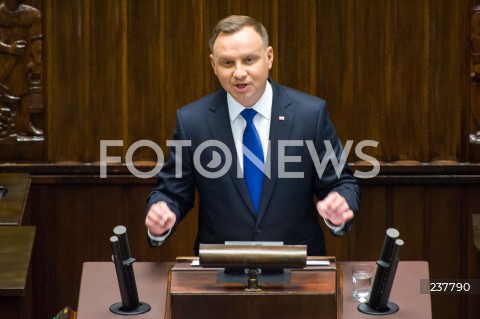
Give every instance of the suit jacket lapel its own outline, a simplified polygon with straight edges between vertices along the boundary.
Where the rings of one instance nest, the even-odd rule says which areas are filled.
[[[290,139],[294,118],[294,114],[288,109],[291,104],[291,102],[285,91],[274,82],[270,81],[273,91],[273,97],[271,119],[269,141],[270,139],[269,156],[270,167],[271,178],[265,177],[263,186],[260,206],[257,221],[257,225],[259,224],[264,215],[265,211],[268,206],[278,178],[278,142],[282,140],[288,140]]]
[[[239,167],[237,170],[238,158],[231,128],[226,95],[225,91],[221,90],[213,100],[212,104],[209,108],[211,112],[208,118],[208,123],[213,139],[221,142],[227,146],[231,153],[232,157],[232,164],[229,169],[228,173],[233,183],[236,187],[243,201],[253,215],[255,215],[255,213],[246,184],[244,179],[237,177],[237,172],[240,171],[240,177],[242,175]],[[236,203],[232,203],[233,206]]]

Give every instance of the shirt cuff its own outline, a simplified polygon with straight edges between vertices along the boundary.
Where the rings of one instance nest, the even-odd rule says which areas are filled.
[[[147,231],[148,233],[148,237],[151,239],[155,241],[162,242],[166,240],[166,239],[169,235],[172,229],[170,229],[163,235],[159,236],[155,236],[151,234],[149,230]]]
[[[335,233],[339,232],[340,231],[344,228],[345,224],[346,223],[343,223],[337,226],[338,225],[333,225],[328,219],[324,218],[324,220],[327,226]]]

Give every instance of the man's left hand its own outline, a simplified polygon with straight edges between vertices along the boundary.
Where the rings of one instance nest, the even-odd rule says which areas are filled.
[[[354,217],[354,213],[350,209],[348,204],[343,196],[336,192],[332,192],[326,196],[323,200],[317,202],[316,206],[318,212],[324,219],[328,220],[331,224],[336,225],[340,225],[350,220]]]

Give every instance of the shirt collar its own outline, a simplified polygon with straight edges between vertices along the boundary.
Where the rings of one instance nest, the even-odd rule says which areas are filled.
[[[273,91],[270,83],[267,81],[266,87],[265,91],[258,101],[251,107],[261,115],[270,121],[273,98]],[[230,121],[233,122],[240,114],[240,113],[246,108],[236,101],[231,95],[227,93],[227,102],[229,113]]]

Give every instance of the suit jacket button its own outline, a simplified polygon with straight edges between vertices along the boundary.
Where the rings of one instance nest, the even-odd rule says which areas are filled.
[[[261,228],[257,227],[256,229],[255,227],[255,233],[258,234],[261,232]]]

